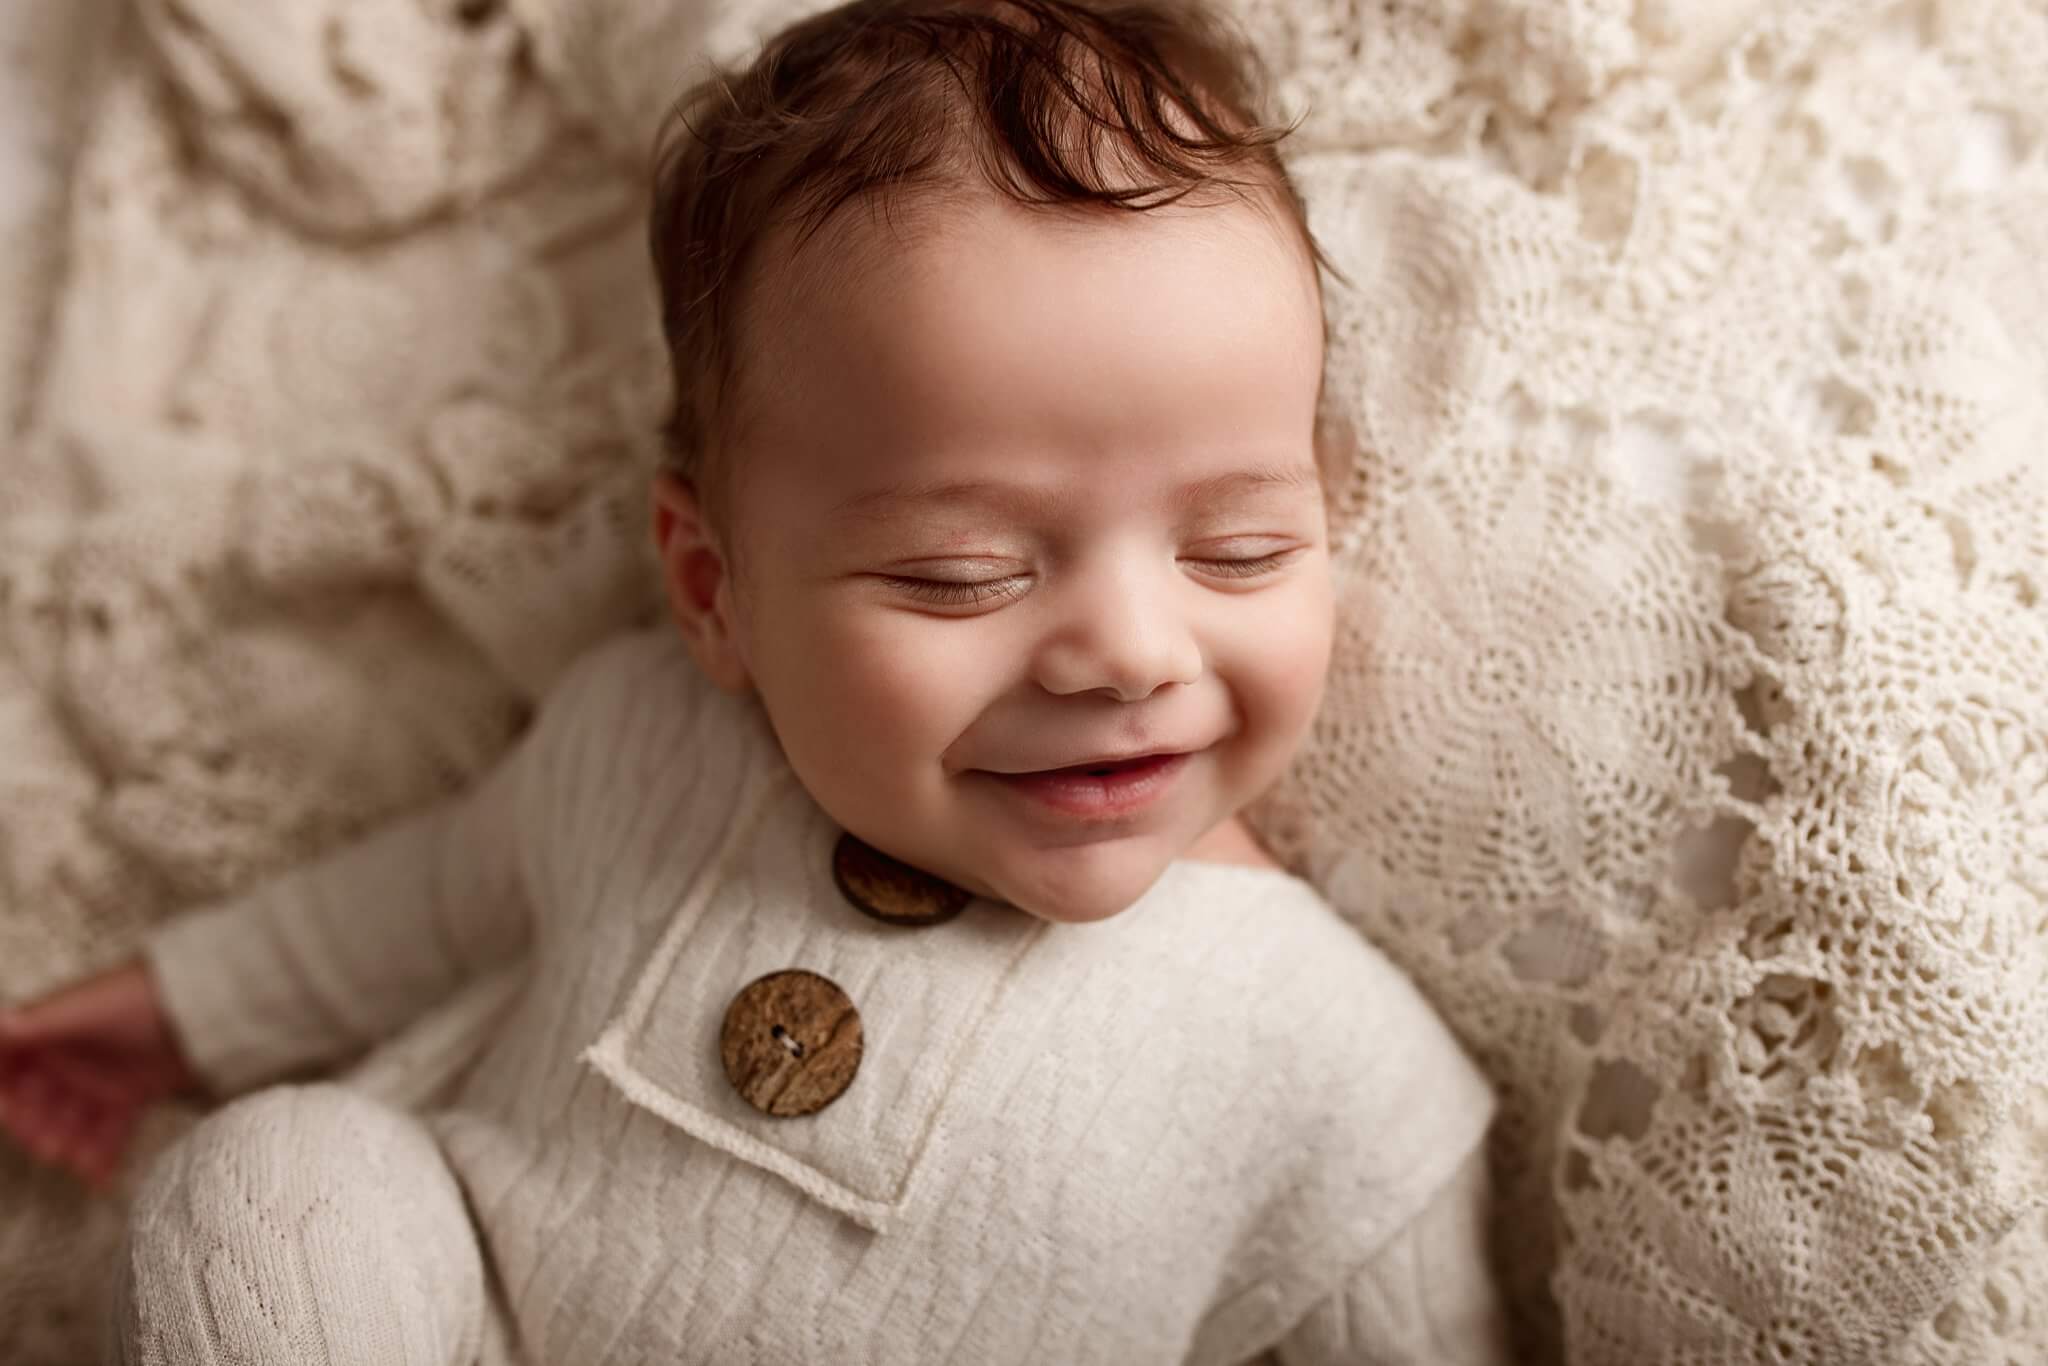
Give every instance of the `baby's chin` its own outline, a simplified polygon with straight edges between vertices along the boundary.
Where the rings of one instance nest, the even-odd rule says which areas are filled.
[[[1040,851],[1021,860],[1022,866],[1001,868],[975,891],[1040,919],[1055,923],[1080,924],[1106,920],[1130,908],[1150,890],[1171,860],[1171,854],[1163,851],[1115,850],[1071,850]]]

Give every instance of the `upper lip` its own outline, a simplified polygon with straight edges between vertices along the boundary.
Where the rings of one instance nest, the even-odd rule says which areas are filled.
[[[1085,768],[1124,763],[1146,758],[1171,756],[1186,752],[1181,750],[1157,748],[1142,751],[1108,754],[1065,764],[1051,765],[1040,768],[1013,770],[991,770],[1005,776],[1015,776],[1027,773],[1042,772],[1073,768]]]

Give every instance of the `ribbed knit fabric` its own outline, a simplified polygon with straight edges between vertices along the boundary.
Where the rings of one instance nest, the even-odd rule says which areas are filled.
[[[121,1256],[115,1264],[114,1360],[121,1366],[174,1366],[187,1361],[278,1363],[430,1362],[445,1366],[477,1360],[485,1320],[486,1284],[479,1246],[465,1215],[462,1196],[431,1135],[416,1118],[344,1087],[268,1087],[211,1116],[164,1154],[131,1215],[129,1245],[141,1253]]]
[[[470,1223],[503,1294],[507,1358],[525,1362],[1236,1363],[1278,1344],[1284,1361],[1483,1362],[1503,1360],[1481,1242],[1488,1088],[1414,988],[1301,881],[1273,870],[1178,862],[1126,912],[1096,925],[1054,926],[982,900],[947,925],[911,931],[879,924],[844,903],[829,874],[836,828],[793,777],[758,705],[711,690],[669,628],[619,638],[576,664],[509,758],[472,791],[221,907],[166,923],[146,945],[176,1027],[203,1077],[229,1097],[390,1036],[472,978],[487,985],[524,953],[530,966],[480,1053],[422,1118],[466,1196],[467,1212],[417,1247],[439,1267],[453,1222]],[[389,1320],[373,1286],[407,1255],[387,1205],[433,1173],[394,1178],[353,1139],[306,1147],[308,1125],[275,1095],[330,1105],[343,1087],[262,1092],[269,1120],[252,1124],[239,1100],[196,1128],[152,1170],[141,1208],[200,1202],[190,1145],[212,1144],[212,1167],[311,1165],[320,1218],[288,1224],[219,1179],[204,1244],[138,1216],[125,1262],[120,1318],[146,1346],[167,1324],[198,1323],[216,1336],[127,1358],[178,1365],[243,1359],[210,1349],[235,1306],[314,1312],[265,1279],[302,1262],[296,1239],[386,1262],[339,1275],[318,1314],[327,1361],[464,1362],[463,1322],[366,1355],[346,1329]],[[761,974],[794,966],[838,982],[860,1010],[867,1045],[853,1086],[817,1115],[775,1120],[749,1109],[722,1075],[716,1043],[732,995]],[[408,1161],[430,1170],[444,1160],[413,1144]]]

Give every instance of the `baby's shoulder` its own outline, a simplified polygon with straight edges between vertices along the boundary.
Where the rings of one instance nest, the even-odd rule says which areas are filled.
[[[1183,998],[1187,1007],[1217,1018],[1231,1016],[1252,1062],[1288,1077],[1292,1094],[1307,1110],[1336,1110],[1354,1121],[1383,1116],[1389,1109],[1447,1110],[1467,1117],[1486,1106],[1487,1090],[1476,1067],[1425,991],[1390,955],[1350,924],[1310,882],[1282,871],[1219,864],[1180,865],[1152,932],[1185,939],[1185,970],[1202,989]]]
[[[542,700],[541,714],[602,711],[659,694],[687,704],[701,692],[711,692],[710,685],[689,657],[687,646],[673,626],[659,625],[640,628],[602,639],[579,655],[564,669]]]
[[[1350,924],[1312,883],[1281,868],[1182,861],[1174,865],[1161,929],[1183,936],[1230,941],[1230,952],[1208,955],[1215,970],[1237,979],[1253,1000],[1300,999],[1306,992],[1335,1012],[1362,1015],[1389,1025],[1401,1017],[1438,1018],[1406,974],[1387,954]]]
[[[645,799],[670,791],[703,790],[703,779],[736,774],[748,765],[772,761],[780,752],[757,701],[718,690],[695,664],[675,627],[665,623],[606,639],[585,652],[563,671],[543,700],[527,740],[566,801],[592,800],[606,793],[637,792]]]
[[[664,738],[709,724],[745,731],[754,730],[751,699],[734,697],[717,688],[696,665],[678,631],[666,622],[604,639],[576,658],[563,672],[543,699],[535,726],[590,736],[613,732],[635,743],[659,746]]]
[[[1416,1212],[1481,1141],[1495,1110],[1491,1087],[1423,990],[1390,956],[1348,923],[1311,883],[1280,872],[1227,865],[1177,865],[1147,929],[1155,954],[1178,975],[1163,1018],[1145,1032],[1147,1059],[1170,1075],[1175,1111],[1191,1120],[1180,1129],[1185,1164],[1231,1169],[1235,1190],[1249,1194],[1273,1221],[1257,1230],[1261,1262],[1274,1275],[1353,1266]]]

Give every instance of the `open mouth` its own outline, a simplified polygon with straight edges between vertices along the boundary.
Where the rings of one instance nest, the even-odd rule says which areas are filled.
[[[1042,806],[1076,816],[1103,817],[1129,815],[1163,797],[1190,756],[1185,753],[1164,753],[1111,762],[1101,762],[1037,771],[994,775],[1005,785]]]
[[[1164,762],[1178,756],[1167,754],[1158,754],[1101,764],[1072,766],[1065,768],[1039,771],[1046,774],[1103,778],[1138,772],[1161,766]]]

